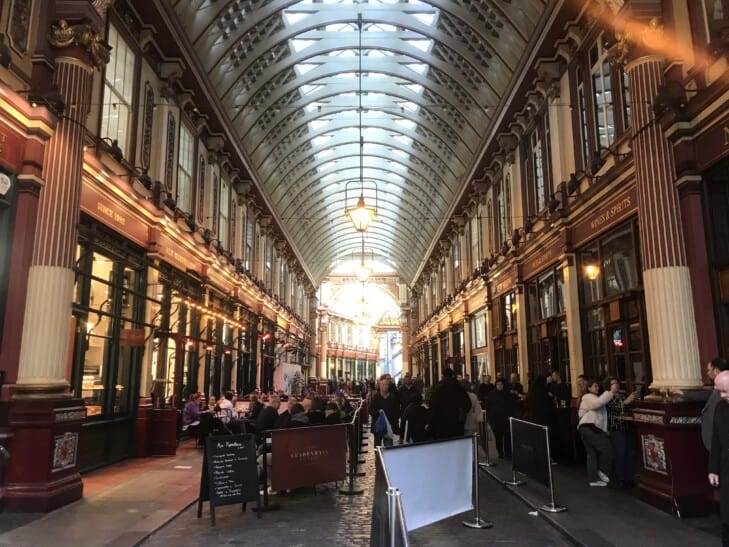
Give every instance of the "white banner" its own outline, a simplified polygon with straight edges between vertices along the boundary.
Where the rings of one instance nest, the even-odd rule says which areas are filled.
[[[406,525],[408,532],[438,521],[473,509],[472,491],[473,487],[473,437],[465,437],[445,441],[397,446],[383,450],[383,458],[390,485],[400,490]]]

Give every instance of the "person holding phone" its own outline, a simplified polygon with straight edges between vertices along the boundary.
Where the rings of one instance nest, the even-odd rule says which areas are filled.
[[[605,382],[605,389],[613,393],[613,397],[606,406],[608,421],[608,430],[612,447],[615,476],[623,488],[631,488],[635,486],[635,462],[637,446],[635,432],[631,418],[629,406],[635,401],[638,395],[635,391],[626,396],[620,389],[620,381],[614,377],[609,377]]]

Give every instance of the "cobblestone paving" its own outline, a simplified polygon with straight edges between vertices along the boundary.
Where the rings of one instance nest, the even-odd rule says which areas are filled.
[[[335,484],[317,486],[315,496],[313,489],[309,488],[270,497],[270,503],[280,503],[281,510],[264,513],[260,520],[252,510],[242,514],[240,506],[225,506],[216,508],[217,527],[211,527],[208,503],[204,505],[203,518],[197,519],[197,504],[193,505],[143,543],[147,547],[191,546],[198,547],[227,545],[304,547],[326,545],[354,547],[369,547],[374,474],[374,455],[370,448],[363,468],[368,474],[356,480],[356,487],[365,490],[364,495],[348,496],[340,495]],[[475,530],[464,527],[461,521],[473,519],[473,513],[458,516],[410,533],[411,544],[416,547],[433,547],[461,545],[510,545],[543,547],[571,545],[539,517],[529,516],[526,506],[506,492],[503,487],[482,473],[480,479],[481,517],[495,522],[494,527],[488,530]]]

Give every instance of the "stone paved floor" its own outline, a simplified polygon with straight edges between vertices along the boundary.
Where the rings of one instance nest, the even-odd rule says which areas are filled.
[[[260,521],[252,511],[242,514],[240,506],[225,506],[216,508],[217,527],[211,527],[208,504],[204,506],[203,518],[197,519],[197,505],[192,506],[147,539],[142,545],[147,547],[190,546],[198,547],[227,545],[304,547],[326,545],[354,547],[369,547],[374,476],[373,454],[370,449],[366,458],[366,477],[357,480],[357,487],[366,490],[361,496],[343,496],[334,485],[319,485],[315,496],[312,489],[304,489],[287,494],[273,496],[269,499],[280,504],[281,510],[263,514]],[[451,518],[411,533],[411,545],[419,547],[430,547],[464,545],[538,546],[543,547],[571,545],[541,518],[528,516],[528,508],[494,481],[482,474],[480,482],[481,490],[482,518],[494,521],[496,526],[488,530],[475,530],[464,527],[460,522],[473,518],[473,513]]]

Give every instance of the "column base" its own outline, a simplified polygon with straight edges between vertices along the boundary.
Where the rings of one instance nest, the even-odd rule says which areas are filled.
[[[14,398],[9,404],[8,425],[12,433],[8,448],[10,457],[5,468],[3,510],[9,512],[47,512],[77,500],[83,496],[83,483],[77,467],[77,456],[81,427],[86,417],[86,410],[81,399],[68,397],[53,399],[40,395],[35,398]]]
[[[638,494],[642,500],[664,511],[685,517],[705,515],[713,508],[713,492],[706,479],[708,455],[701,442],[700,419],[703,404],[696,402],[662,402],[642,401],[635,404],[633,410],[634,422],[637,428]]]

